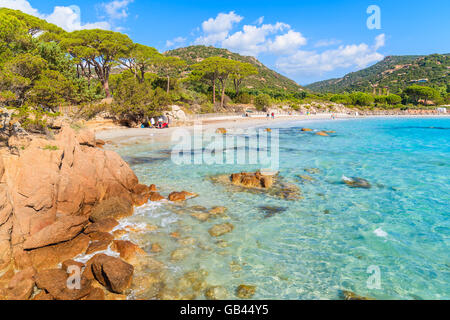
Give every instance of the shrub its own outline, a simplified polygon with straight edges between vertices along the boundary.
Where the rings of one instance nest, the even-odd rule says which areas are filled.
[[[250,104],[252,101],[252,97],[249,93],[243,92],[239,94],[235,100],[237,103],[246,104]]]
[[[257,96],[256,96],[254,100],[254,104],[257,110],[262,111],[268,110],[266,109],[271,106],[271,97],[267,94],[261,94]]]

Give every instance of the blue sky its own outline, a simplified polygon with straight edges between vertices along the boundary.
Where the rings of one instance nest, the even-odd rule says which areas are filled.
[[[124,32],[137,42],[155,47],[162,52],[169,49],[194,44],[204,44],[227,48],[234,52],[255,56],[266,65],[302,84],[342,76],[349,72],[358,70],[371,65],[389,55],[450,53],[450,20],[448,16],[450,9],[450,0],[441,0],[331,1],[324,0],[306,1],[299,0],[293,1],[275,0],[227,1],[196,0],[191,1],[113,0],[62,0],[58,1],[42,0],[0,0],[0,6],[15,8],[40,17],[59,25],[69,31],[86,28],[101,28]],[[371,15],[366,12],[369,5],[376,5],[380,10],[381,29],[368,29],[367,20]]]

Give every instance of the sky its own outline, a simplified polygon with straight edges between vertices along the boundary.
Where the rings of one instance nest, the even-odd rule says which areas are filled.
[[[271,0],[223,1],[201,0],[174,0],[168,1],[138,0],[0,0],[0,6],[18,9],[58,25],[68,31],[97,28],[106,29],[126,33],[133,41],[157,48],[161,52],[180,47],[197,44],[212,45],[245,55],[254,56],[267,66],[303,85],[331,78],[341,77],[348,73],[365,68],[391,55],[450,53],[450,0],[368,0],[351,1],[309,0]]]

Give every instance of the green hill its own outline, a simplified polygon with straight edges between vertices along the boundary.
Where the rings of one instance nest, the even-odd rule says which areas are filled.
[[[270,89],[292,91],[303,91],[302,87],[292,80],[270,69],[265,66],[255,58],[250,56],[243,56],[224,49],[207,46],[198,45],[196,46],[191,46],[177,49],[165,52],[165,55],[178,57],[186,61],[190,65],[197,63],[208,57],[218,56],[242,62],[250,63],[258,69],[259,74],[255,76],[252,76],[245,80],[244,86],[250,89]]]
[[[342,78],[331,79],[310,84],[306,88],[319,93],[332,92],[337,93],[359,91],[372,92],[375,85],[379,88],[388,87],[391,93],[397,93],[406,87],[416,83],[422,83],[429,86],[436,87],[444,86],[449,84],[450,62],[450,54],[433,54],[425,56],[389,56],[378,63],[368,68],[355,72],[350,73]]]

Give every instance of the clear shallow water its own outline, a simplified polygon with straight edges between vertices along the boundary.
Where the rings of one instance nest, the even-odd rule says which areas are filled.
[[[174,165],[169,156],[170,145],[150,143],[136,144],[121,147],[117,150],[130,164],[142,183],[156,183],[164,196],[173,191],[185,190],[198,193],[200,197],[187,201],[186,207],[200,205],[205,207],[226,206],[228,218],[211,220],[203,223],[182,212],[186,208],[167,204],[150,204],[138,209],[131,221],[159,226],[160,230],[133,238],[148,251],[152,243],[159,242],[164,251],[155,257],[165,263],[174,279],[189,271],[203,269],[208,272],[207,281],[209,285],[225,286],[233,299],[236,286],[243,284],[257,285],[255,299],[339,299],[341,290],[350,290],[360,295],[381,299],[450,299],[449,213],[450,191],[450,119],[442,119],[376,119],[280,123],[271,128],[280,128],[280,175],[301,188],[303,200],[289,201],[247,192],[232,192],[224,186],[213,183],[207,178],[212,175],[255,170],[257,165]],[[352,189],[341,183],[342,175],[367,179],[372,185],[372,189]],[[210,236],[207,231],[216,223],[231,222],[235,227],[234,231],[217,239]],[[381,289],[368,289],[367,284],[369,266],[377,266],[381,272]],[[322,137],[299,131],[302,127],[337,131],[332,137]],[[170,253],[180,247],[188,247],[190,251],[186,259],[176,262],[171,261]],[[179,232],[182,238],[192,238],[196,243],[182,244],[168,235],[172,232]],[[282,208],[281,212],[269,217],[259,206],[273,206]],[[311,174],[305,172],[304,168],[318,168],[321,173]],[[222,248],[215,243],[224,239],[230,246]],[[307,174],[315,181],[305,181],[297,176]]]

